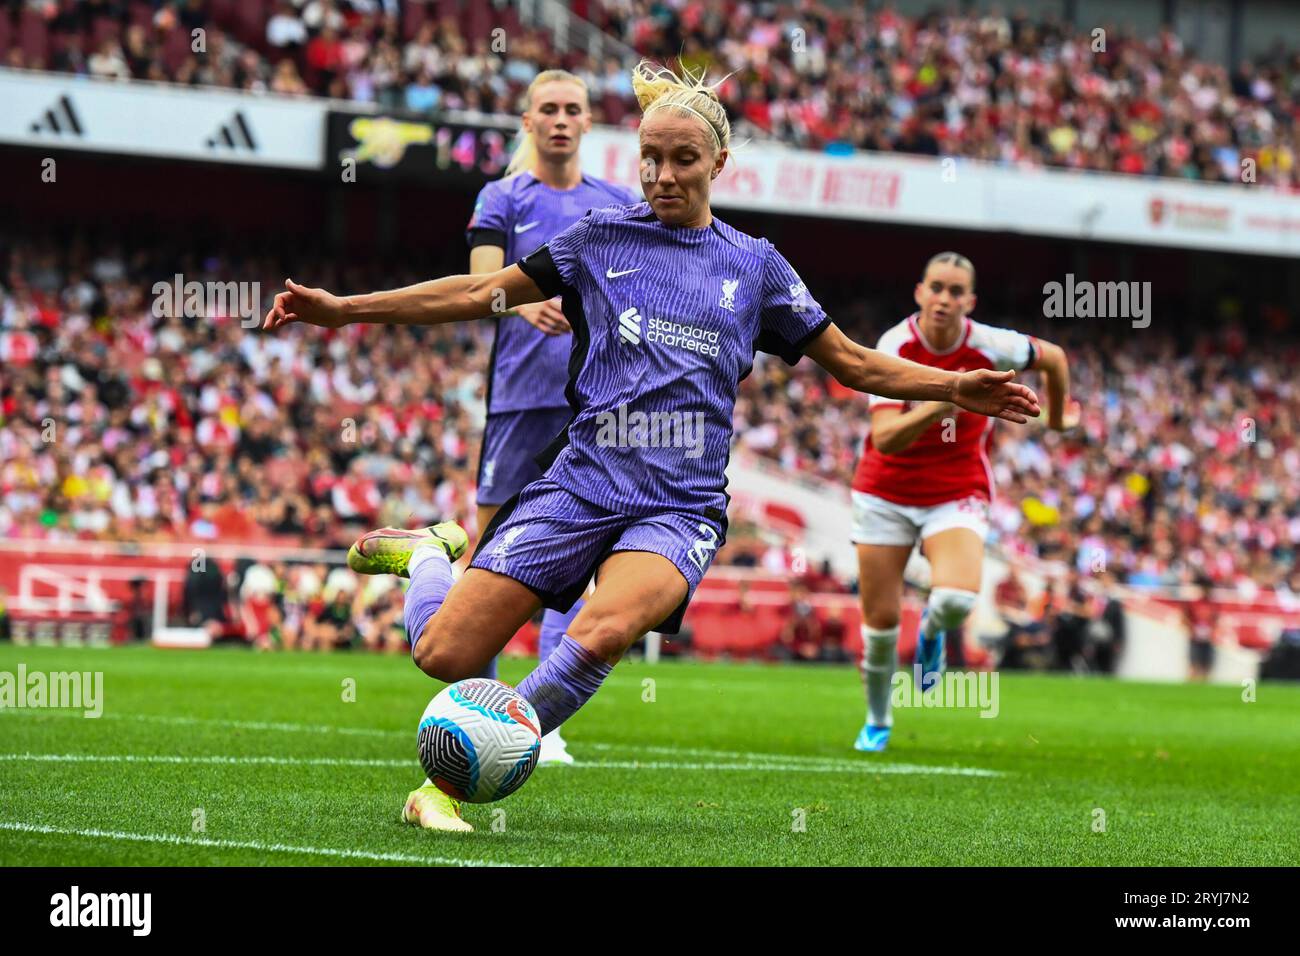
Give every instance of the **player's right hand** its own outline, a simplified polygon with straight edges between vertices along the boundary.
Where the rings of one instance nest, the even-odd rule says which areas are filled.
[[[989,369],[978,369],[959,373],[951,400],[962,408],[987,416],[1019,424],[1025,424],[1030,417],[1037,417],[1041,411],[1035,393],[1024,385],[1011,381],[1015,373],[1007,369],[1000,372]]]
[[[338,328],[348,323],[343,300],[323,289],[303,287],[290,279],[285,280],[286,291],[278,293],[271,308],[265,317],[262,329],[270,332],[290,322],[301,322],[327,328]]]
[[[543,302],[520,305],[512,311],[540,330],[549,335],[558,335],[572,332],[571,326],[561,310],[559,296]]]

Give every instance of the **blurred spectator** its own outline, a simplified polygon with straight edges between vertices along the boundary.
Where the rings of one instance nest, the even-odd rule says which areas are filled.
[[[269,649],[280,636],[282,621],[281,611],[275,602],[280,583],[277,573],[265,564],[254,563],[245,570],[239,590],[239,615],[246,639],[259,649]]]
[[[1190,588],[1190,595],[1184,607],[1184,623],[1189,641],[1189,678],[1194,681],[1205,681],[1214,667],[1216,634],[1218,622],[1217,613],[1209,601],[1207,582],[1199,580]]]
[[[328,651],[350,649],[360,641],[361,635],[353,616],[353,606],[357,591],[355,587],[351,589],[336,586],[326,589],[314,612],[309,611],[306,617],[302,645],[304,650]]]
[[[1025,589],[1013,567],[1010,574],[995,590],[995,601],[999,613],[1008,624],[1008,630],[1001,643],[998,668],[1002,670],[1022,669],[1047,670],[1052,667],[1054,658],[1049,622],[1056,601],[1055,584],[1050,579],[1045,582],[1044,589],[1031,601],[1027,599]]]
[[[1094,614],[1086,626],[1087,652],[1091,669],[1104,674],[1114,674],[1126,640],[1126,625],[1123,605],[1118,596],[1118,587],[1113,574],[1106,572],[1099,577],[1100,594],[1094,601]]]
[[[808,662],[814,662],[822,659],[823,640],[824,636],[822,624],[814,610],[807,587],[800,581],[796,580],[790,584],[790,607],[774,651],[780,659]]]
[[[89,71],[93,76],[104,79],[126,80],[131,78],[131,72],[122,50],[114,40],[106,39],[101,45],[98,51],[90,57],[87,64]]]
[[[293,5],[285,0],[275,3],[274,11],[267,23],[266,40],[270,46],[278,49],[295,50],[305,45],[308,39],[307,27],[294,11]]]
[[[127,640],[133,642],[146,642],[152,638],[153,616],[152,602],[145,594],[144,588],[147,582],[144,578],[137,577],[130,580],[128,597],[120,610],[121,620],[124,624]]]
[[[845,607],[842,603],[835,603],[826,608],[821,619],[822,639],[822,659],[828,662],[841,663],[850,660],[850,654],[845,644],[849,635],[849,629]]]
[[[305,644],[308,622],[314,607],[319,607],[319,594],[322,587],[322,576],[317,569],[306,565],[296,565],[290,567],[284,583],[281,601],[283,622],[282,641],[284,648],[291,650]]]
[[[190,563],[183,587],[183,615],[187,626],[205,628],[214,641],[224,636],[228,621],[228,599],[226,578],[216,561],[200,557]]]
[[[404,608],[403,591],[392,578],[384,576],[370,579],[375,585],[359,589],[355,605],[355,621],[363,645],[367,650],[397,653],[405,653],[408,646],[404,620]]]
[[[1077,569],[1072,568],[1068,573],[1063,595],[1054,613],[1052,625],[1052,642],[1055,649],[1057,668],[1082,673],[1087,667],[1084,654],[1086,629],[1089,619],[1089,597],[1083,587],[1081,577]]]
[[[1290,627],[1282,630],[1277,640],[1270,649],[1265,659],[1261,663],[1259,677],[1265,680],[1300,680],[1300,628]]]
[[[846,589],[843,584],[834,573],[832,564],[829,559],[824,559],[814,570],[811,566],[803,577],[803,583],[811,593],[845,593]]]

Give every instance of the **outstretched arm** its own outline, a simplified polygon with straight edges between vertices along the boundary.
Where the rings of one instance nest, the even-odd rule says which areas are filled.
[[[1077,424],[1080,416],[1079,404],[1070,400],[1070,375],[1067,355],[1058,345],[1041,339],[1035,339],[1036,357],[1032,367],[1042,372],[1046,380],[1047,404],[1047,426],[1058,431],[1070,428]]]
[[[262,329],[270,331],[292,322],[301,322],[328,328],[335,328],[354,323],[369,323],[407,325],[431,325],[480,319],[503,312],[522,304],[542,301],[547,298],[530,278],[515,264],[498,271],[480,275],[456,275],[428,281],[396,290],[341,297],[320,289],[305,287],[286,279],[286,291],[277,294],[273,305],[264,320]]]
[[[546,334],[553,336],[573,331],[562,311],[560,298],[556,297],[550,300],[522,305],[511,311]],[[504,267],[505,250],[499,246],[485,244],[473,247],[470,253],[470,273],[477,275],[497,272]]]
[[[834,376],[842,385],[865,393],[904,400],[950,402],[973,412],[1022,424],[1041,412],[1034,392],[1025,386],[1011,381],[1015,373],[983,369],[960,373],[935,368],[885,354],[853,342],[832,323],[804,349],[805,353]]]

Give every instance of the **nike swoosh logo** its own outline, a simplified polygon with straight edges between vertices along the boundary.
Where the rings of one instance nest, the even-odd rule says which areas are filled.
[[[540,224],[540,221],[536,221],[523,225],[516,225],[513,232],[517,235],[528,231]]]
[[[606,277],[611,279],[629,274],[638,271],[644,267],[638,267],[636,268],[617,272],[611,269],[607,269]]]
[[[523,711],[516,700],[512,699],[507,702],[505,710],[516,722],[524,726],[537,735],[540,740],[541,735],[540,730],[528,717]]]

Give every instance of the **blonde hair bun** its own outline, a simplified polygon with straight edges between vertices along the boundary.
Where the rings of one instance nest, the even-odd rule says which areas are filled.
[[[643,59],[632,70],[633,89],[644,116],[655,109],[671,109],[680,115],[697,117],[709,130],[719,151],[728,148],[731,134],[729,120],[714,86],[705,83],[703,74],[696,76],[686,69],[680,76],[667,68]]]

